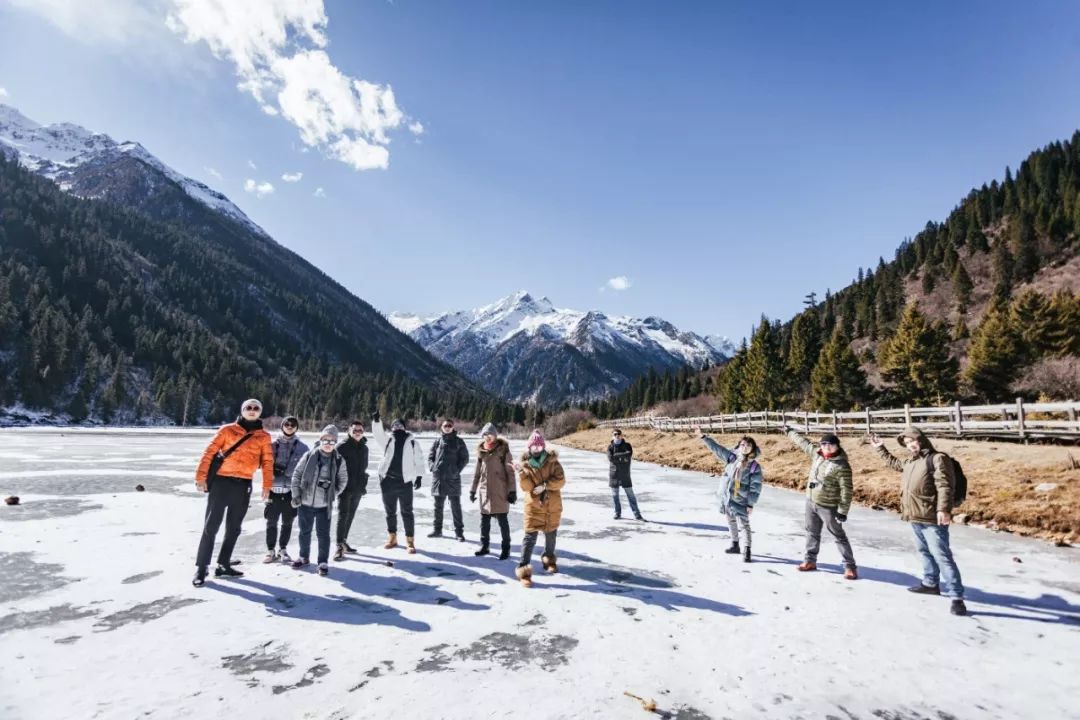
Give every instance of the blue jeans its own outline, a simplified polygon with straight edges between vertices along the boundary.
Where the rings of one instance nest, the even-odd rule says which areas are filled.
[[[318,543],[318,556],[317,563],[322,564],[328,562],[330,545],[330,513],[328,507],[318,508],[303,505],[298,509],[299,523],[299,557],[306,559],[310,559],[310,551],[312,528],[314,524]]]
[[[963,599],[964,591],[960,573],[950,549],[949,526],[932,524],[912,523],[916,547],[923,563],[923,585],[930,587],[940,587],[941,594],[950,598]]]
[[[632,487],[626,487],[622,490],[625,490],[631,510],[636,519],[641,517],[634,491]],[[620,487],[611,488],[615,511],[615,516],[621,516],[622,510],[620,499]]]

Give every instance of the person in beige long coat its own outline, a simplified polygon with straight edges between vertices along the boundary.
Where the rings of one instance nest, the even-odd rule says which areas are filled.
[[[515,475],[510,448],[507,441],[497,436],[497,429],[491,422],[482,428],[482,441],[477,450],[477,458],[473,481],[470,492],[470,502],[476,502],[479,494],[481,509],[481,548],[473,554],[480,556],[489,555],[491,520],[493,516],[497,519],[501,534],[501,551],[499,559],[504,560],[510,557],[510,533],[508,519],[509,505],[516,502]]]
[[[563,509],[561,491],[566,482],[564,472],[556,452],[547,450],[543,435],[538,428],[530,436],[526,453],[522,456],[519,471],[520,486],[525,494],[524,516],[525,535],[522,545],[522,553],[516,575],[525,587],[532,587],[531,557],[540,531],[545,532],[545,548],[541,559],[544,569],[551,573],[558,572],[555,553],[557,533]]]

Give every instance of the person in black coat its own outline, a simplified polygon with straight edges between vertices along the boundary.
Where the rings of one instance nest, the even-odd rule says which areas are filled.
[[[631,444],[622,437],[621,429],[615,428],[612,434],[612,441],[609,445],[607,451],[609,462],[609,485],[611,489],[614,506],[614,519],[621,519],[620,487],[625,491],[635,519],[643,520],[632,485],[630,469],[633,452]]]
[[[339,497],[338,518],[336,532],[337,549],[334,559],[338,561],[342,560],[345,552],[353,553],[357,551],[346,542],[357,509],[361,499],[366,494],[368,478],[367,472],[369,452],[362,422],[355,419],[350,425],[346,441],[337,447],[337,451],[345,461],[348,477],[348,485]]]
[[[464,530],[461,505],[461,472],[469,463],[470,458],[466,444],[456,433],[453,421],[447,417],[441,425],[442,435],[433,443],[428,456],[428,464],[433,476],[432,485],[432,493],[434,500],[434,530],[427,537],[441,537],[445,503],[449,498],[453,520],[455,536],[458,541],[464,541]]]

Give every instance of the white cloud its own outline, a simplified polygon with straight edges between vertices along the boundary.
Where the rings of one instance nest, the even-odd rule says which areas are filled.
[[[274,193],[274,186],[268,182],[257,183],[254,179],[246,179],[244,186],[244,190],[249,193],[255,194],[257,198],[261,199],[263,197]]]
[[[410,132],[414,135],[418,136],[424,134],[425,129],[422,123],[418,121],[414,121],[409,124],[408,128]]]
[[[321,198],[325,198],[327,195],[322,187],[317,187],[313,193],[314,197]]]
[[[223,179],[221,173],[214,168],[210,167],[204,167],[204,170],[210,175],[219,180]]]
[[[0,98],[4,98],[9,97],[9,92],[4,87],[0,86]]]
[[[282,174],[281,179],[285,182],[292,183],[299,182],[303,176],[303,172],[297,172],[295,173],[286,173]]]
[[[632,285],[632,283],[628,277],[624,276],[617,276],[609,279],[603,289],[611,289],[617,291],[623,291],[629,289]]]
[[[265,113],[281,115],[298,129],[303,144],[319,148],[324,154],[360,170],[387,168],[389,163],[389,132],[403,126],[407,117],[398,107],[391,87],[348,76],[334,65],[325,49],[327,45],[326,28],[328,20],[322,0],[262,0],[246,2],[225,2],[221,0],[171,0],[175,10],[167,15],[167,26],[190,43],[205,42],[215,56],[233,62],[239,81],[239,88],[253,96]],[[414,120],[409,129],[419,128],[422,133],[422,125]]]
[[[123,45],[146,41],[147,37],[164,32],[165,0],[95,0],[91,3],[84,0],[7,0],[15,7],[36,13],[70,36],[88,44],[100,44]]]
[[[249,159],[247,162],[247,166],[248,165],[250,169],[254,170],[258,169],[256,165],[253,161]]]

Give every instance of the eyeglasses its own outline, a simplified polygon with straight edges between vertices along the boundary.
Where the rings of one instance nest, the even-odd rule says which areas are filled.
[[[261,411],[261,408],[257,406],[248,405],[243,407],[242,410],[246,412],[251,411]]]
[[[281,427],[286,428],[296,428],[297,426],[296,424],[292,423],[286,423]]]
[[[450,424],[442,424],[442,429],[448,430],[453,429],[454,426]]]
[[[320,443],[325,446],[333,446],[337,444],[337,440],[320,440]]]

